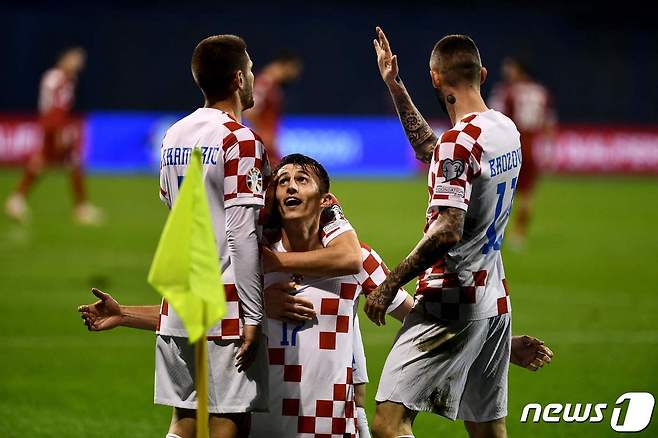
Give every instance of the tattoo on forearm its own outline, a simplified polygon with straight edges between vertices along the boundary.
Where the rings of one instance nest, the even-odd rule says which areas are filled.
[[[417,158],[424,162],[431,162],[433,148],[437,141],[437,137],[429,125],[412,102],[411,98],[402,84],[399,91],[390,91],[402,125],[409,140],[416,153]]]
[[[431,227],[429,232],[409,256],[398,265],[387,277],[386,282],[395,290],[408,282],[442,258],[461,238],[463,232],[465,211],[455,208],[447,207],[439,216],[435,223]]]

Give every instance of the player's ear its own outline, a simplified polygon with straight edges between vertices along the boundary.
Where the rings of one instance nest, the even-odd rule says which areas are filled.
[[[483,84],[485,81],[487,77],[488,73],[487,69],[485,67],[481,67],[481,77],[480,84]]]
[[[441,81],[440,74],[436,71],[432,69],[430,69],[430,75],[433,87],[436,89],[439,89],[441,85]]]
[[[327,193],[322,196],[321,205],[322,208],[328,207],[332,205],[337,203],[337,200],[335,196],[330,193]]]
[[[235,78],[238,89],[242,89],[244,87],[245,81],[244,73],[240,70],[239,69],[236,73],[236,74]]]

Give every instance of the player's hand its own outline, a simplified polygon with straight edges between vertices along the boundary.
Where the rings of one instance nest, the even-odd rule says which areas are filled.
[[[385,325],[385,320],[386,312],[394,298],[397,288],[391,288],[385,280],[380,286],[367,295],[364,309],[369,319],[379,326],[381,325]]]
[[[103,292],[93,287],[91,292],[100,300],[90,305],[82,305],[77,308],[89,331],[101,331],[113,329],[121,324],[123,316],[119,303],[110,295]]]
[[[316,315],[312,302],[304,298],[290,295],[290,290],[294,289],[294,283],[277,283],[267,288],[264,292],[265,312],[268,317],[277,320],[288,322],[302,322],[314,319]]]
[[[377,61],[380,73],[383,80],[389,86],[393,84],[399,72],[398,70],[397,55],[393,55],[388,41],[383,31],[380,27],[376,27],[377,38],[373,40],[375,50],[377,57]]]
[[[544,343],[543,341],[527,335],[517,336],[512,337],[510,360],[513,364],[527,369],[531,371],[536,371],[541,368],[546,364],[551,363],[554,354]]]
[[[239,372],[244,372],[254,363],[260,342],[261,342],[261,336],[262,330],[260,325],[247,325],[245,324],[243,328],[243,333],[242,344],[236,356],[235,366]]]

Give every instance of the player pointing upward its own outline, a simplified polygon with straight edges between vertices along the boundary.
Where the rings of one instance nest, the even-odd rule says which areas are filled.
[[[507,411],[507,372],[510,354],[511,334],[510,306],[500,250],[521,163],[519,134],[513,122],[503,114],[487,108],[480,94],[480,86],[487,74],[474,41],[465,35],[449,35],[436,42],[430,57],[430,76],[441,105],[447,112],[454,126],[438,140],[413,104],[398,75],[397,57],[392,53],[384,33],[377,27],[378,38],[374,43],[381,75],[389,88],[404,128],[420,160],[430,163],[428,182],[429,197],[424,236],[409,255],[367,299],[366,313],[377,324],[383,323],[385,309],[399,287],[418,276],[414,309],[405,320],[385,365],[376,397],[378,404],[373,429],[377,437],[411,436],[413,420],[418,411],[429,411],[451,419],[462,418],[471,437],[506,437],[505,418]]]

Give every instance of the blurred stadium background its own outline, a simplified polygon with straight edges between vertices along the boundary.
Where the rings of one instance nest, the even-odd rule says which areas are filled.
[[[303,76],[286,90],[285,112],[279,138],[282,153],[302,152],[321,160],[335,179],[335,191],[363,240],[378,249],[390,266],[404,258],[421,234],[426,197],[422,171],[415,163],[376,67],[372,44],[375,24],[384,27],[399,58],[401,74],[418,107],[438,130],[446,127],[427,75],[428,56],[435,41],[446,33],[467,33],[475,39],[491,75],[483,90],[485,97],[500,78],[500,63],[505,56],[522,56],[553,94],[560,123],[555,141],[542,145],[539,157],[544,176],[537,190],[535,213],[526,245],[521,252],[504,249],[514,311],[514,332],[542,337],[556,353],[554,363],[535,375],[515,368],[510,375],[510,436],[593,437],[614,436],[609,417],[617,396],[634,390],[658,394],[658,306],[657,235],[653,229],[658,221],[658,90],[651,81],[658,75],[658,36],[651,8],[599,9],[588,4],[552,3],[549,10],[527,4],[474,2],[445,6],[412,1],[320,4],[250,2],[228,6],[208,2],[102,2],[69,4],[9,2],[0,6],[1,59],[0,80],[4,87],[0,101],[0,199],[4,200],[19,179],[19,166],[42,140],[35,110],[39,80],[61,49],[78,44],[88,51],[88,66],[80,77],[76,109],[81,117],[91,200],[105,210],[107,221],[101,228],[82,228],[71,223],[68,182],[60,169],[46,174],[30,197],[32,221],[22,227],[0,216],[0,352],[0,437],[97,437],[118,434],[142,437],[165,436],[169,409],[152,405],[153,335],[120,328],[113,333],[88,334],[76,313],[76,305],[92,301],[91,285],[109,291],[123,304],[156,303],[157,296],[144,281],[167,212],[156,197],[160,138],[170,124],[202,103],[189,71],[190,52],[200,39],[214,33],[237,33],[246,39],[256,72],[282,48],[294,49],[304,60]],[[522,407],[529,403],[608,403],[605,420],[598,424],[519,423]],[[397,326],[392,320],[383,330],[363,322],[371,380],[368,409],[372,416],[377,380]],[[417,421],[417,437],[467,436],[460,425],[423,414]],[[640,436],[658,436],[655,420]]]

